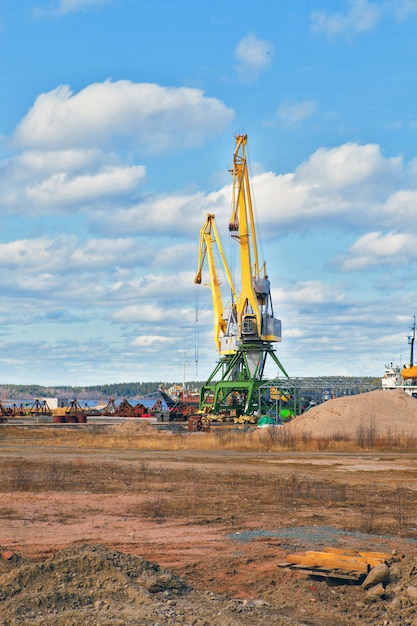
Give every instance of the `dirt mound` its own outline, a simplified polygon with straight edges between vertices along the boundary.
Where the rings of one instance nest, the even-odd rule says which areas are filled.
[[[408,394],[400,390],[377,390],[357,395],[341,397],[330,400],[311,409],[285,426],[299,434],[307,433],[313,436],[322,436],[343,435],[349,438],[357,438],[360,429],[373,428],[375,436],[417,436],[417,400]]]
[[[150,422],[146,419],[143,420],[125,421],[112,427],[116,432],[122,432],[123,434],[148,433],[152,433],[152,426]]]
[[[111,550],[101,545],[84,545],[77,547],[70,547],[58,552],[42,564],[20,564],[16,558],[15,565],[10,571],[0,574],[0,623],[4,626],[74,626],[95,626],[99,625],[118,626],[134,625],[150,626],[170,624],[192,624],[196,626],[233,626],[276,622],[274,615],[268,616],[269,610],[255,605],[246,607],[241,600],[234,600],[208,592],[197,592],[176,575],[140,557]],[[292,620],[287,624],[299,624]]]
[[[141,624],[141,626],[245,626],[277,624],[300,626],[307,623],[316,626],[325,623],[331,626],[357,626],[367,624],[413,625],[417,600],[417,560],[415,556],[402,557],[394,556],[388,560],[388,574],[380,584],[377,580],[371,585],[354,586],[344,585],[335,587],[323,581],[309,579],[305,574],[280,572],[275,565],[274,585],[268,584],[262,589],[253,581],[257,588],[258,600],[235,599],[208,591],[197,591],[172,572],[140,557],[111,550],[100,544],[68,547],[41,564],[25,563],[16,556],[8,560],[11,570],[0,574],[0,625],[5,626],[125,626]]]

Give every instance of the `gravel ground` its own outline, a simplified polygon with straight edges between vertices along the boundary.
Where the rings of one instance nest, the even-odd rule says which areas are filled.
[[[356,546],[360,544],[364,550],[369,549],[369,550],[385,552],[391,550],[390,546],[394,540],[398,545],[398,537],[387,536],[371,534],[360,532],[353,532],[337,529],[330,526],[299,526],[283,528],[278,530],[252,530],[232,533],[227,536],[236,541],[247,542],[262,538],[275,538],[281,540],[285,540],[279,542],[280,547],[285,549],[292,550],[296,547],[301,550],[308,549],[313,549],[318,550],[327,546],[332,547],[342,547],[346,548],[351,541]],[[412,538],[404,538],[402,542],[405,546],[417,547],[417,540]]]

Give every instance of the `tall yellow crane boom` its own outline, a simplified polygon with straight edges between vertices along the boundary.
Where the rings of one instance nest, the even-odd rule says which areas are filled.
[[[252,244],[254,260],[254,273],[256,277],[259,274],[257,241],[256,236],[250,187],[246,153],[247,135],[237,135],[235,148],[233,156],[233,169],[230,171],[233,177],[232,188],[232,213],[229,224],[229,231],[234,232],[238,231],[241,223],[241,235],[243,226],[242,221],[242,217],[245,224],[245,230],[249,233],[246,215],[248,215],[250,223],[250,231],[252,238]]]
[[[266,271],[266,265],[259,266],[258,250],[246,154],[247,135],[237,135],[235,149],[233,157],[233,167],[231,171],[233,179],[232,192],[232,213],[229,225],[229,230],[240,245],[241,279],[241,290],[237,303],[238,334],[239,340],[257,338],[266,341],[281,341],[281,322],[273,317],[272,301],[270,291],[270,285]]]

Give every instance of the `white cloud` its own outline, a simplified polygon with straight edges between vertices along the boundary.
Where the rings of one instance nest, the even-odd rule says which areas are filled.
[[[314,153],[292,173],[280,174],[264,172],[251,177],[254,204],[262,229],[263,236],[269,239],[286,233],[296,227],[298,231],[305,231],[314,225],[355,230],[366,227],[377,219],[381,226],[393,228],[405,219],[411,220],[416,211],[417,194],[413,162],[406,168],[401,157],[384,157],[378,145],[349,143],[333,148],[321,148]],[[231,188],[230,184],[217,191],[209,194],[148,195],[140,202],[131,207],[92,213],[91,226],[100,232],[118,234],[152,233],[185,238],[196,234],[202,226],[207,213],[215,213],[219,233],[226,232],[230,212]]]
[[[118,310],[111,314],[111,319],[120,323],[127,324],[148,324],[161,325],[164,327],[169,323],[174,323],[177,329],[185,325],[189,326],[193,324],[195,320],[195,312],[191,309],[180,309],[172,304],[168,309],[158,305],[142,303],[143,304],[129,306]]]
[[[142,347],[156,347],[163,346],[175,343],[175,338],[171,337],[156,335],[142,335],[137,337],[132,341],[132,345]]]
[[[290,126],[293,125],[298,125],[313,116],[316,112],[318,105],[317,100],[307,100],[299,103],[294,103],[287,101],[280,106],[277,112],[277,119]]]
[[[288,286],[284,289],[273,289],[273,300],[278,303],[291,304],[289,303],[302,304],[306,306],[311,305],[320,305],[344,301],[345,297],[343,293],[335,291],[335,287],[318,280],[312,280],[308,281],[297,281],[293,286]]]
[[[75,236],[60,235],[53,238],[39,238],[15,240],[9,243],[0,243],[0,266],[3,274],[1,282],[3,282],[7,270],[20,270],[16,280],[24,279],[30,281],[35,277],[43,276],[43,280],[50,280],[55,273],[85,272],[89,273],[102,269],[106,269],[120,266],[124,267],[136,264],[149,264],[152,248],[144,243],[139,246],[136,239],[91,239],[86,242],[79,242]]]
[[[182,193],[173,194],[147,195],[140,203],[131,207],[118,209],[111,212],[107,211],[96,211],[91,218],[91,224],[93,228],[99,229],[103,232],[122,235],[128,233],[149,233],[172,236],[187,236],[197,234],[202,226],[207,213],[219,213],[219,223],[222,218],[225,225],[229,215],[231,195],[231,189],[229,185],[219,191],[205,195],[201,192],[189,195]]]
[[[67,149],[69,150],[44,151],[38,150],[24,152],[20,155],[2,163],[2,167],[8,167],[8,176],[15,174],[18,175],[26,172],[28,176],[42,176],[61,171],[71,172],[84,171],[103,161],[103,153],[96,149]]]
[[[377,2],[372,2],[368,0],[346,0],[347,10],[343,13],[339,12],[333,13],[323,10],[314,11],[311,15],[312,30],[319,33],[324,34],[330,38],[336,36],[343,36],[350,37],[370,31],[383,19],[391,19],[393,15],[396,20],[401,21],[406,19],[413,14],[417,12],[417,0],[388,0]]]
[[[403,224],[407,224],[408,229],[413,230],[417,208],[417,189],[399,189],[388,196],[385,202],[381,205],[380,209],[381,223],[388,227],[396,227],[403,228]]]
[[[313,12],[311,16],[312,26],[313,31],[324,34],[329,37],[337,36],[341,35],[351,37],[371,30],[378,22],[381,18],[381,5],[367,0],[348,0],[347,5],[348,9],[346,13],[331,13],[321,10]]]
[[[171,88],[149,83],[135,83],[125,80],[92,84],[75,94],[65,85],[38,96],[33,106],[15,129],[14,141],[17,145],[34,148],[57,149],[82,148],[104,146],[117,138],[150,152],[156,153],[169,149],[175,149],[199,145],[208,138],[221,132],[235,114],[219,100],[205,96],[203,91],[187,87]]]
[[[387,265],[396,268],[402,265],[413,263],[417,260],[417,235],[414,234],[393,232],[384,234],[380,231],[376,231],[367,233],[359,238],[350,248],[342,261],[339,261],[342,271],[361,271],[368,268],[385,266]]]
[[[272,43],[268,41],[258,39],[254,34],[248,34],[240,40],[234,52],[237,63],[236,69],[241,79],[246,82],[251,82],[257,79],[262,72],[269,68],[274,52],[274,47]]]
[[[118,295],[125,300],[129,298],[136,303],[139,302],[159,301],[165,306],[167,301],[178,303],[180,293],[189,301],[194,286],[193,281],[195,273],[191,270],[187,271],[181,268],[172,267],[172,273],[167,272],[147,274],[137,279],[127,282],[123,285],[123,289],[118,291]],[[159,248],[159,257],[163,257],[163,250]]]
[[[395,17],[399,20],[405,19],[414,13],[417,13],[417,0],[388,0],[385,4],[386,8],[393,13]]]
[[[3,214],[36,215],[74,211],[92,212],[99,204],[102,211],[127,206],[126,213],[120,212],[121,220],[137,219],[138,213],[143,217],[143,203],[136,212],[131,209],[138,196],[138,188],[145,180],[146,170],[144,165],[123,162],[127,155],[132,155],[137,148],[148,153],[194,147],[221,131],[233,116],[233,112],[217,99],[206,97],[201,90],[186,88],[166,88],[151,84],[138,84],[127,81],[107,82],[90,85],[74,95],[66,85],[39,96],[32,107],[16,128],[12,143],[16,147],[24,147],[25,151],[0,162],[0,202]],[[172,206],[177,201],[161,197],[161,201],[167,202]],[[183,207],[182,218],[185,212],[193,213],[192,207]],[[161,214],[167,207],[152,207]]]
[[[80,204],[84,202],[98,199],[132,191],[144,178],[146,168],[142,166],[120,167],[108,167],[96,173],[71,177],[65,172],[58,173],[26,189],[26,197],[39,206],[53,205],[55,209],[63,204],[72,203]]]
[[[130,196],[145,179],[145,167],[141,165],[125,165],[120,163],[115,156],[96,149],[84,150],[68,150],[40,151],[30,151],[0,162],[0,202],[4,213],[22,214],[27,215],[78,211],[88,209],[99,201],[103,206],[103,201]]]
[[[295,173],[295,182],[326,188],[330,190],[349,190],[354,193],[357,187],[361,186],[360,195],[364,194],[364,186],[370,187],[374,193],[387,188],[384,184],[390,188],[398,181],[402,166],[402,159],[398,157],[385,159],[381,153],[379,146],[375,144],[360,145],[353,143],[347,143],[332,149],[320,148],[304,163],[299,166]]]
[[[50,3],[48,7],[44,8],[37,7],[35,10],[35,14],[40,15],[45,15],[52,14],[63,15],[80,11],[98,8],[103,5],[113,1],[114,0],[55,0]]]
[[[360,225],[367,224],[378,216],[378,219],[392,220],[392,213],[381,214],[381,205],[402,186],[404,173],[402,159],[398,157],[392,158],[383,158],[378,145],[369,144],[364,146],[349,143],[332,149],[321,148],[314,153],[292,173],[280,175],[268,172],[253,178],[253,188],[263,233],[270,238],[280,233],[285,224],[289,229],[295,226],[300,231],[311,227],[313,223],[337,227],[348,226],[356,228]]]

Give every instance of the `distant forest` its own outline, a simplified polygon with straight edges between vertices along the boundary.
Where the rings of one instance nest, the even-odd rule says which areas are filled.
[[[0,384],[0,389],[1,399],[22,400],[32,399],[46,397],[55,397],[84,400],[92,399],[93,400],[113,398],[137,398],[152,394],[157,392],[159,387],[169,387],[175,384],[183,384],[177,381],[175,382],[167,382],[158,381],[154,382],[137,382],[117,383],[101,385],[85,386],[51,386],[29,385]],[[357,377],[356,381],[374,385],[379,388],[381,384],[381,378],[363,377]],[[187,381],[186,386],[192,389],[198,389],[205,383],[202,381]],[[314,380],[328,381],[330,383],[335,380],[352,379],[352,377],[330,377],[320,377]]]
[[[134,382],[87,386],[80,387],[76,386],[56,386],[22,385],[4,384],[0,385],[1,399],[9,399],[16,400],[46,397],[60,397],[64,398],[85,400],[89,399],[114,398],[134,398],[149,395],[157,392],[160,386],[169,387],[175,383],[158,381],[156,382]],[[199,388],[203,383],[200,382],[187,382],[187,386]]]

